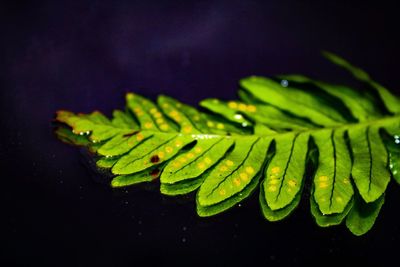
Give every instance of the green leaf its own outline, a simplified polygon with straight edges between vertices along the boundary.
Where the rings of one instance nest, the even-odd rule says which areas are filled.
[[[185,181],[199,178],[202,174],[210,168],[221,159],[233,144],[232,140],[219,137],[215,137],[209,136],[209,138],[196,140],[197,141],[194,147],[188,151],[179,155],[175,160],[167,164],[160,178],[163,185],[169,185],[167,186]],[[165,191],[168,194],[172,194],[171,190]]]
[[[388,111],[392,113],[400,113],[400,99],[392,94],[389,90],[375,81],[371,79],[371,78],[366,72],[359,68],[354,66],[344,59],[330,52],[324,51],[323,54],[326,58],[335,64],[345,69],[351,73],[355,78],[368,84],[374,89],[375,89]]]
[[[271,138],[247,137],[236,140],[234,149],[226,156],[224,160],[220,161],[210,173],[206,177],[198,192],[197,197],[198,208],[201,208],[199,216],[208,216],[217,211],[222,211],[237,203],[231,200],[229,205],[224,205],[219,209],[214,209],[218,204],[223,203],[228,199],[232,200],[239,196],[244,189],[250,185],[252,180],[256,179],[265,161]],[[214,207],[213,212],[208,211],[204,212],[209,207]]]
[[[318,167],[314,179],[314,184],[315,188],[313,193],[314,199],[319,208],[320,212],[325,215],[329,215],[343,212],[351,199],[353,195],[353,189],[350,178],[351,170],[351,162],[350,153],[347,148],[344,137],[345,132],[343,129],[333,130],[327,129],[315,133],[313,136],[319,152],[318,161]]]
[[[353,205],[353,200],[350,201],[346,206],[344,210],[340,213],[330,214],[328,215],[322,214],[317,203],[315,202],[314,197],[310,197],[310,209],[313,216],[317,224],[322,227],[328,227],[338,225],[342,223],[342,222],[346,217],[351,209]]]
[[[302,187],[306,164],[306,159],[309,134],[305,133],[301,134],[297,134],[289,133],[275,138],[276,151],[267,168],[263,184],[266,202],[269,208],[273,210],[278,210],[284,208],[292,202]]]
[[[372,202],[378,199],[385,191],[391,177],[388,168],[388,157],[385,146],[379,135],[379,126],[373,125],[365,127],[358,125],[349,129],[349,136],[353,158],[352,176],[362,198],[367,202]]]
[[[391,177],[400,183],[400,117],[397,113],[397,98],[371,80],[368,75],[338,57],[328,54],[331,60],[353,72],[355,76],[374,87],[377,91],[359,91],[344,85],[336,85],[298,75],[282,75],[279,79],[254,76],[240,80],[239,99],[227,100],[207,99],[200,102],[203,111],[167,96],[159,96],[156,103],[140,95],[131,93],[126,94],[126,111],[115,110],[110,119],[97,111],[89,114],[77,114],[67,111],[58,111],[56,118],[55,135],[66,143],[87,148],[92,153],[97,166],[110,180],[110,187],[122,187],[159,180],[161,194],[173,196],[194,193],[197,213],[201,218],[219,214],[239,204],[259,189],[259,203],[264,218],[269,221],[279,221],[290,215],[301,202],[302,194],[309,194],[310,211],[317,224],[322,227],[337,225],[344,221],[351,232],[357,235],[365,234],[372,226],[383,204],[383,198]]]
[[[269,207],[267,202],[265,198],[264,186],[260,186],[260,192],[259,199],[262,212],[264,216],[267,220],[272,222],[281,220],[289,216],[298,205],[301,199],[301,192],[300,192],[296,195],[291,203],[283,208],[275,210],[273,210]]]
[[[349,230],[354,234],[358,236],[362,235],[368,232],[372,227],[375,222],[381,208],[384,202],[384,195],[373,202],[367,204],[362,198],[358,197],[355,198],[355,202],[352,208],[347,217],[346,221],[346,225]]]
[[[287,87],[267,78],[254,76],[240,81],[242,88],[261,101],[265,103],[285,111],[295,116],[299,116],[309,120],[317,125],[324,126],[333,126],[345,122],[346,120],[335,108],[327,105],[321,105],[320,100],[308,92],[294,88]]]
[[[352,116],[360,121],[364,121],[370,119],[376,118],[382,115],[382,112],[379,110],[378,105],[374,100],[372,95],[371,95],[366,92],[361,92],[344,85],[336,85],[310,79],[310,78],[300,75],[286,75],[280,77],[284,83],[285,81],[289,84],[298,84],[301,86],[314,86],[316,89],[321,90],[335,97],[340,99],[350,112]]]

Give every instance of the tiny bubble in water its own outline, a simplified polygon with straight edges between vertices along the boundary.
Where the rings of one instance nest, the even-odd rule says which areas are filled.
[[[283,80],[282,79],[281,84],[283,87],[287,87],[289,83],[288,82],[287,80]]]

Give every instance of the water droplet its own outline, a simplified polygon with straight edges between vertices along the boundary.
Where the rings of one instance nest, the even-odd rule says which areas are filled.
[[[281,84],[283,87],[287,87],[289,84],[290,83],[286,80],[282,80],[281,83]]]
[[[240,114],[236,114],[235,113],[234,118],[238,120],[243,119],[243,116]]]
[[[398,144],[400,143],[400,139],[395,139],[395,143]]]

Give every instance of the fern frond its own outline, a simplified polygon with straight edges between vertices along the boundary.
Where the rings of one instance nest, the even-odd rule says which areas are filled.
[[[249,196],[260,186],[259,198],[263,216],[270,221],[277,221],[289,216],[300,202],[306,180],[311,181],[310,209],[318,225],[323,227],[337,225],[346,219],[346,225],[353,234],[360,235],[370,230],[384,201],[384,195],[391,177],[400,182],[399,164],[400,154],[400,100],[385,88],[374,81],[364,72],[337,56],[327,52],[325,56],[336,64],[348,70],[357,78],[368,84],[373,90],[361,91],[346,86],[330,84],[299,75],[288,75],[270,78],[254,76],[240,80],[239,100],[224,101],[216,99],[207,99],[200,102],[206,113],[166,96],[159,96],[156,103],[132,92],[126,95],[126,111],[114,111],[111,121],[99,112],[88,114],[75,114],[68,111],[58,111],[56,120],[60,123],[55,132],[61,140],[75,145],[87,147],[94,154],[99,168],[107,169],[113,176],[110,185],[116,188],[161,179],[160,192],[167,195],[180,195],[196,191],[197,213],[201,216],[211,216],[227,210]]]

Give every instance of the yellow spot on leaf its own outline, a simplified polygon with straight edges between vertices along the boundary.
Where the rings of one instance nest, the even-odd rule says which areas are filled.
[[[208,164],[212,163],[212,160],[208,157],[207,156],[204,160],[205,163]]]
[[[187,161],[188,160],[184,157],[180,157],[179,160],[181,163],[186,163]]]
[[[343,201],[343,199],[339,196],[337,196],[336,199],[337,202],[342,203]]]
[[[161,118],[162,116],[163,115],[159,112],[156,112],[154,115],[155,118]]]
[[[136,136],[137,141],[140,141],[144,139],[144,137],[142,133],[138,133]]]
[[[169,146],[167,146],[166,148],[165,146],[165,150],[167,153],[171,153],[173,150],[173,148]]]
[[[328,183],[324,182],[320,182],[319,184],[319,188],[323,189],[328,187]]]
[[[224,165],[223,165],[220,167],[220,171],[227,171],[228,168]]]
[[[322,175],[323,176],[319,176],[319,180],[320,182],[324,182],[328,181],[329,177],[328,179],[328,176]]]
[[[146,122],[144,125],[145,128],[148,129],[152,128],[153,126],[154,125],[150,122]]]
[[[151,108],[149,112],[152,114],[154,114],[158,111],[157,110],[156,108],[152,108],[152,110]]]
[[[347,178],[344,178],[343,181],[344,184],[349,184],[350,182],[351,181]]]
[[[249,174],[253,174],[254,172],[254,171],[253,167],[249,166],[245,168],[245,171]]]
[[[159,158],[162,158],[160,159],[164,158],[165,155],[163,151],[160,151],[158,154]]]
[[[228,107],[233,109],[237,109],[238,106],[236,102],[232,101],[229,101],[228,103]]]
[[[177,161],[174,161],[173,163],[173,167],[178,168],[181,166],[181,163]]]
[[[272,174],[278,174],[280,172],[281,168],[276,166],[277,167],[273,167],[271,170]]]
[[[222,196],[226,194],[226,193],[225,189],[221,189],[220,191],[219,189],[219,194]]]
[[[189,159],[194,158],[194,154],[190,152],[191,153],[187,153],[186,157]]]
[[[256,106],[252,105],[248,105],[247,110],[250,112],[256,112]]]
[[[277,190],[277,187],[274,185],[272,185],[268,187],[268,191],[273,192]]]
[[[239,174],[240,178],[244,181],[248,181],[249,178],[247,173],[243,172]]]
[[[168,130],[169,128],[170,127],[166,124],[162,124],[161,126],[160,124],[160,129],[164,131]]]
[[[189,126],[185,126],[183,129],[183,132],[186,133],[190,133],[192,130],[192,126],[188,125]]]
[[[290,180],[289,179],[288,184],[290,187],[295,187],[297,184],[295,180]]]
[[[181,140],[177,140],[175,143],[175,146],[178,147],[182,146],[182,141]]]
[[[241,183],[240,179],[236,177],[236,178],[233,179],[233,183],[237,186],[239,186]]]
[[[172,117],[174,117],[179,116],[178,112],[175,110],[172,111],[168,114]]]
[[[270,179],[268,182],[269,184],[274,185],[279,183],[279,180],[277,179]]]
[[[159,119],[156,119],[156,121],[159,125],[160,124],[164,123],[164,120],[161,118],[157,118]]]
[[[218,130],[219,129],[224,129],[225,126],[223,125],[225,124],[219,123],[217,125]]]
[[[238,109],[242,111],[245,111],[247,107],[245,104],[241,103],[238,105]]]
[[[234,162],[233,164],[233,161],[229,160],[226,160],[225,163],[227,166],[233,166]]]
[[[200,119],[201,118],[197,115],[193,117],[194,122],[195,121],[199,121]]]
[[[195,150],[196,153],[201,153],[202,152],[202,148],[200,147],[196,147]]]
[[[201,162],[197,164],[197,167],[200,169],[204,169],[205,168],[205,164],[202,162]]]
[[[214,128],[214,123],[211,121],[207,121],[207,126],[212,128],[213,126]]]

